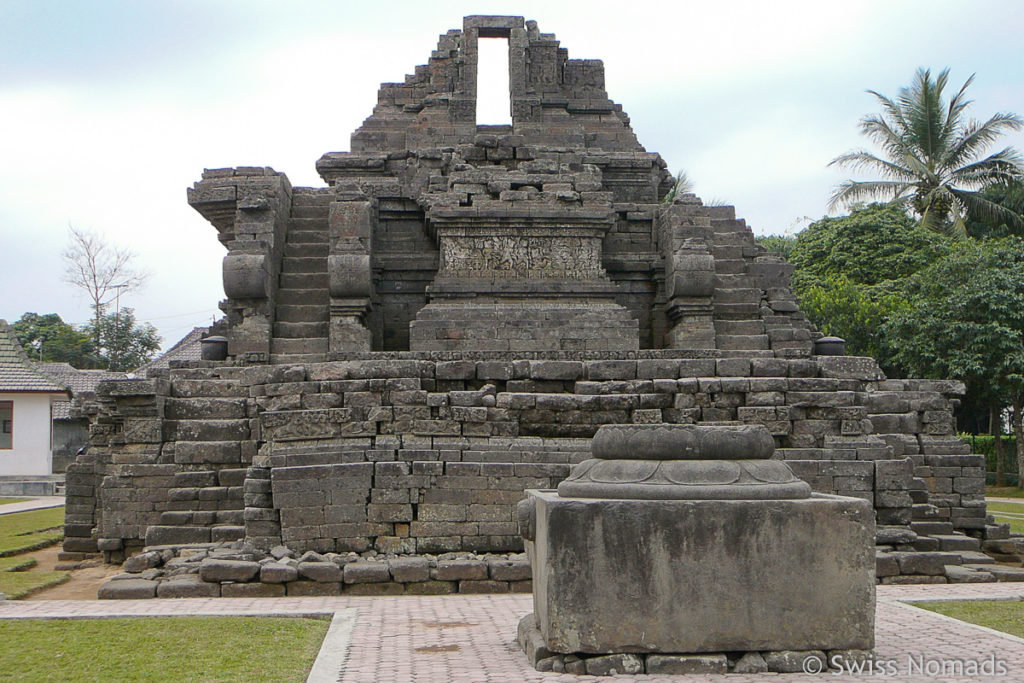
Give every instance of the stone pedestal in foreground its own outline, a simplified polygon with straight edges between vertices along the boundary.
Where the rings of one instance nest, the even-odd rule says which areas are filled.
[[[860,499],[814,494],[780,461],[770,459],[773,442],[764,426],[625,425],[602,427],[593,443],[594,458],[580,463],[556,491],[530,491],[519,512],[532,563],[536,628],[547,652],[579,656],[629,653],[667,655],[721,654],[721,665],[727,653],[821,652],[872,649],[874,642],[874,513],[870,504]]]

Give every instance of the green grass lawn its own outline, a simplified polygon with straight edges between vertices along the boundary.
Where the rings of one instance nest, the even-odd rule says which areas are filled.
[[[173,680],[202,682],[225,681],[305,681],[330,622],[326,620],[301,618],[206,617],[167,617],[63,620],[0,620],[0,639],[5,654],[0,659],[0,680],[39,681],[109,681],[158,682]]]
[[[0,505],[11,503],[22,502],[26,500],[31,500],[27,498],[8,498],[0,497]]]
[[[1014,600],[1005,601],[965,601],[919,602],[911,603],[915,606],[964,621],[1010,634],[1019,637],[1024,637],[1024,601]]]
[[[994,516],[997,522],[1002,523],[1009,522],[1011,532],[1024,533],[1024,499],[1020,504],[996,502],[987,502],[987,511]]]
[[[65,571],[26,571],[36,566],[36,559],[31,557],[16,556],[12,557],[0,558],[0,591],[9,599],[16,599],[24,597],[35,591],[66,582],[70,577],[70,573]]]
[[[13,572],[22,571],[34,567],[37,563],[35,559],[30,557],[5,557],[0,559],[0,572]]]
[[[1009,498],[1020,498],[1024,499],[1024,489],[1017,488],[1016,486],[1005,486],[1001,487],[993,486],[986,486],[986,495],[991,496]]]
[[[9,599],[17,599],[22,598],[36,591],[64,583],[70,579],[70,572],[64,571],[9,571],[0,573],[0,591]]]
[[[0,515],[0,592],[10,599],[21,598],[35,591],[65,582],[71,577],[68,571],[30,571],[36,564],[35,559],[18,555],[58,543],[63,538],[62,527],[64,519],[64,507],[55,508]]]
[[[64,507],[46,509],[0,515],[0,557],[10,556],[49,546],[61,541],[63,537]]]

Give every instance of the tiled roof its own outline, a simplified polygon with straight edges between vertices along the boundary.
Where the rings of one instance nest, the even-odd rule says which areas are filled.
[[[51,420],[57,420],[70,419],[71,415],[71,409],[72,401],[54,401],[51,405]]]
[[[201,339],[209,334],[209,327],[196,327],[166,352],[148,363],[134,370],[131,374],[136,377],[145,377],[148,371],[154,369],[167,369],[171,361],[201,360]]]
[[[73,398],[82,392],[94,392],[98,383],[105,380],[124,379],[128,376],[122,372],[114,372],[103,370],[79,370],[66,363],[52,362],[50,363],[34,363],[35,368],[71,390]],[[52,413],[53,419],[65,419],[70,417],[71,401],[59,401],[53,403]]]
[[[35,363],[35,369],[69,388],[73,394],[84,391],[94,391],[98,383],[105,380],[118,379],[126,379],[126,373],[95,369],[77,369],[66,363],[49,362],[51,363]]]
[[[67,393],[67,388],[56,381],[38,371],[28,359],[14,336],[5,320],[0,319],[0,392],[40,392]]]

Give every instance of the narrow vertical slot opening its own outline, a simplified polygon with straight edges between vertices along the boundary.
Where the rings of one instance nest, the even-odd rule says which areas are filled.
[[[508,39],[504,37],[485,37],[481,36],[478,41],[476,125],[512,125],[509,68],[509,58]]]

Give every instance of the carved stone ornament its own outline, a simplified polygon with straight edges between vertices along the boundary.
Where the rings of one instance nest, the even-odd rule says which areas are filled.
[[[788,500],[808,498],[812,494],[809,485],[795,477],[785,461],[769,459],[774,449],[772,437],[763,425],[612,425],[600,427],[594,439],[591,453],[597,457],[579,463],[558,487],[558,496],[584,498],[685,500]]]
[[[560,235],[553,231],[522,231],[500,234],[459,234],[454,231],[439,231],[441,260],[440,274],[445,277],[484,278],[561,278],[580,279],[604,277],[605,273],[601,263],[601,236],[597,234],[589,235]]]

